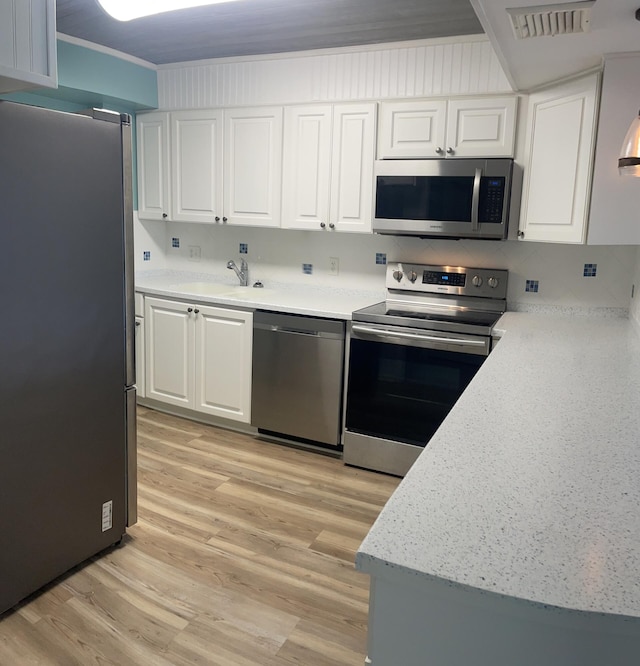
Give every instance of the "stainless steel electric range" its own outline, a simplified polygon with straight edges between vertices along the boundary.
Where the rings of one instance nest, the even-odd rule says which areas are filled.
[[[386,278],[387,296],[385,301],[354,312],[350,326],[344,438],[344,463],[401,476],[405,474],[434,434],[491,351],[493,326],[506,309],[508,271],[502,270],[395,263],[388,265]]]

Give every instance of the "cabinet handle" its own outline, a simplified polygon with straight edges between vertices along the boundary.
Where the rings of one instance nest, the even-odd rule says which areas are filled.
[[[162,214],[163,219],[165,219],[169,216],[165,213]]]
[[[320,226],[322,229],[326,228],[326,223],[322,222],[321,221]]]
[[[198,314],[200,312],[198,308],[197,307],[194,311],[195,314]]]
[[[335,229],[335,225],[334,223],[330,223],[329,225],[330,229]]]
[[[436,147],[435,152],[440,155],[441,154],[443,153],[443,149],[440,147]]]
[[[452,147],[448,147],[446,151],[448,155],[449,154],[454,154],[454,149]]]
[[[188,314],[189,313],[193,312],[193,308],[192,307],[188,307],[187,310]]]

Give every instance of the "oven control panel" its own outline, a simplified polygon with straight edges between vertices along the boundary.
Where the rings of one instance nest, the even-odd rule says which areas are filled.
[[[471,268],[458,266],[440,266],[411,264],[400,262],[388,264],[387,268],[386,285],[388,290],[424,293],[437,293],[457,295],[486,297],[496,299],[505,299],[507,292],[508,271],[501,269]]]

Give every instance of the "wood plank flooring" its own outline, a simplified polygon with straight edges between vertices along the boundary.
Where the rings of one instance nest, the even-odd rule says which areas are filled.
[[[71,572],[0,618],[0,666],[47,665],[66,666],[107,665],[332,666],[363,666],[365,654],[369,578],[354,571],[355,550],[400,480],[387,476],[347,467],[340,460],[263,441],[146,409],[138,408],[139,522],[129,530],[123,544]]]

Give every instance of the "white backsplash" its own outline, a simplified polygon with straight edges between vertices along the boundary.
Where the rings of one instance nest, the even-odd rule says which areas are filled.
[[[640,255],[637,246],[590,246],[524,242],[520,241],[432,240],[374,235],[199,225],[186,223],[139,222],[136,215],[136,270],[168,269],[213,274],[231,283],[236,278],[226,267],[226,261],[246,256],[250,269],[250,281],[277,282],[323,286],[344,290],[384,290],[385,265],[376,264],[376,253],[385,254],[389,263],[399,261],[508,269],[509,273],[508,301],[510,309],[544,306],[627,309],[631,306],[631,287],[634,274],[636,287],[640,289]],[[339,273],[335,276],[329,274],[329,257],[338,257]],[[200,247],[200,262],[189,259],[189,246]],[[584,277],[585,264],[596,264],[595,277]],[[640,294],[633,301],[633,315],[640,320]],[[527,280],[538,282],[538,292],[526,292]],[[303,264],[312,264],[312,275],[303,274]],[[247,245],[247,255],[240,255],[240,243]],[[172,239],[178,239],[179,247],[172,247]],[[150,253],[150,260],[143,261],[145,251]]]

